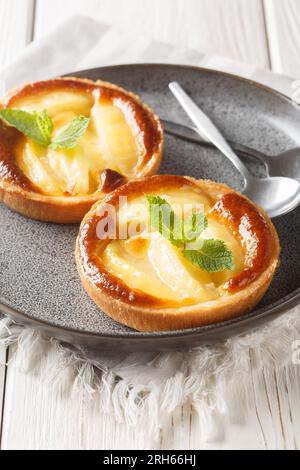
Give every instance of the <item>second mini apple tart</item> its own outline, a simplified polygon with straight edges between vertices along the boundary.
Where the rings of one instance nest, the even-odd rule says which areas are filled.
[[[159,120],[149,108],[135,95],[110,83],[100,81],[96,82],[69,77],[28,84],[8,94],[0,105],[0,199],[10,208],[31,218],[61,223],[79,222],[92,204],[113,189],[129,180],[154,173],[159,166],[163,143],[163,133]]]

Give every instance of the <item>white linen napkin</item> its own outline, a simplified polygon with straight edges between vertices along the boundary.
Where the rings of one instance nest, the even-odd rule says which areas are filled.
[[[74,15],[42,40],[31,43],[17,60],[0,72],[0,84],[2,91],[11,89],[27,81],[35,81],[65,74],[79,70],[108,65],[127,63],[174,63],[200,66],[240,75],[276,89],[289,96],[295,95],[295,88],[300,88],[300,80],[292,80],[287,77],[262,70],[250,65],[217,56],[207,55],[192,49],[174,47],[169,44],[154,40],[147,34],[139,35],[117,29],[109,25],[101,23],[91,18],[78,15]],[[298,97],[300,102],[300,92]]]
[[[125,421],[129,425],[134,425],[141,421],[147,423],[143,428],[150,437],[157,436],[158,430],[166,424],[169,415],[185,403],[190,403],[198,413],[201,421],[202,442],[208,439],[221,439],[223,426],[227,421],[240,422],[253,402],[249,385],[251,374],[260,374],[265,367],[280,372],[285,365],[292,368],[291,357],[291,341],[300,337],[299,307],[269,323],[267,327],[254,330],[243,336],[237,336],[213,346],[201,346],[190,351],[165,353],[135,353],[127,355],[116,353],[97,353],[78,347],[71,348],[52,340],[51,344],[38,333],[15,324],[7,318],[0,320],[0,342],[15,345],[15,365],[30,370],[38,369],[47,384],[54,386],[54,390],[72,387],[99,401],[99,407],[114,414],[116,419]],[[20,57],[0,73],[0,84],[3,92],[27,81],[34,81],[93,67],[121,63],[148,62],[163,62],[199,65],[241,75],[274,88],[300,101],[299,82],[231,60],[203,54],[195,50],[174,48],[170,45],[151,40],[147,35],[138,36],[119,30],[86,17],[76,16],[60,26],[44,39],[28,46]],[[299,374],[290,374],[285,379],[295,376],[293,386],[300,386]]]

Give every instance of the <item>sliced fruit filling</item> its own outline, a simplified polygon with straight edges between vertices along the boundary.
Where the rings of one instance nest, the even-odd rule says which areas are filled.
[[[165,193],[156,193],[169,203],[178,217],[183,215],[185,221],[189,218],[193,209],[199,210],[207,216],[208,223],[202,234],[203,240],[216,239],[225,242],[233,257],[233,270],[225,269],[218,272],[208,272],[192,263],[184,256],[182,250],[158,232],[149,227],[149,216],[148,205],[146,196],[141,196],[132,200],[124,207],[119,210],[118,218],[120,233],[124,233],[124,227],[127,223],[128,238],[123,240],[119,239],[110,241],[100,256],[107,271],[122,280],[128,287],[156,297],[177,301],[184,305],[213,300],[225,294],[221,287],[226,280],[242,271],[244,264],[244,255],[240,244],[233,235],[226,227],[211,218],[209,214],[212,204],[210,200],[202,194],[187,188]],[[134,234],[134,227],[138,228],[140,233]]]
[[[86,93],[78,91],[61,91],[57,90],[19,98],[12,107],[29,112],[41,112],[46,109],[54,125],[53,137],[57,136],[73,119],[79,116],[87,116],[90,120],[87,130],[72,149],[56,149],[43,147],[24,136],[18,145],[17,152],[17,163],[25,175],[45,194],[55,196],[69,195],[74,196],[91,194],[98,190],[101,178],[101,171],[108,168],[115,171],[128,178],[133,177],[141,152],[134,131],[128,121],[127,117],[123,111],[111,101],[99,99],[99,93]]]

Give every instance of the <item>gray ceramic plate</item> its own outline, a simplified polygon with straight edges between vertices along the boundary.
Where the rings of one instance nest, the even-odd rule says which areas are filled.
[[[62,226],[32,221],[14,213],[0,205],[0,310],[23,323],[41,329],[55,337],[69,342],[86,344],[98,348],[132,350],[170,349],[188,347],[201,341],[210,342],[262,323],[296,305],[300,298],[300,255],[299,244],[300,222],[300,208],[284,217],[275,220],[282,244],[282,264],[269,290],[255,311],[248,315],[220,324],[188,330],[151,334],[136,332],[115,322],[97,309],[82,287],[77,274],[73,252],[78,226]],[[108,67],[75,73],[77,76],[108,80],[131,90],[140,95],[159,115],[183,123],[188,121],[168,90],[168,82],[178,80],[213,119],[227,138],[270,154],[275,154],[296,146],[300,146],[300,108],[283,96],[251,82],[218,72],[193,67],[143,64]],[[167,135],[163,163],[159,171],[222,181],[239,190],[241,181],[230,163],[218,152]],[[262,173],[261,167],[252,164],[252,172]]]

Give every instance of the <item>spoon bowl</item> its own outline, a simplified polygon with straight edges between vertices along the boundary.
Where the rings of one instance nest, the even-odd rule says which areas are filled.
[[[259,206],[263,208],[271,218],[273,218],[287,213],[295,209],[300,203],[300,183],[297,181],[290,178],[284,177],[256,178],[251,175],[252,177],[248,178],[245,186],[242,192],[246,195]]]
[[[286,214],[296,208],[300,203],[300,183],[292,178],[267,176],[266,178],[258,178],[252,175],[222,135],[215,125],[210,119],[197,105],[177,82],[170,82],[169,87],[173,94],[186,112],[200,133],[217,147],[231,162],[243,177],[244,185],[242,192],[245,194],[267,213],[271,217],[275,217]]]
[[[267,169],[269,176],[276,176],[281,175],[287,177],[291,177],[294,179],[300,180],[300,149],[298,146],[297,148],[291,149],[276,156],[265,156],[264,161],[267,165]]]

